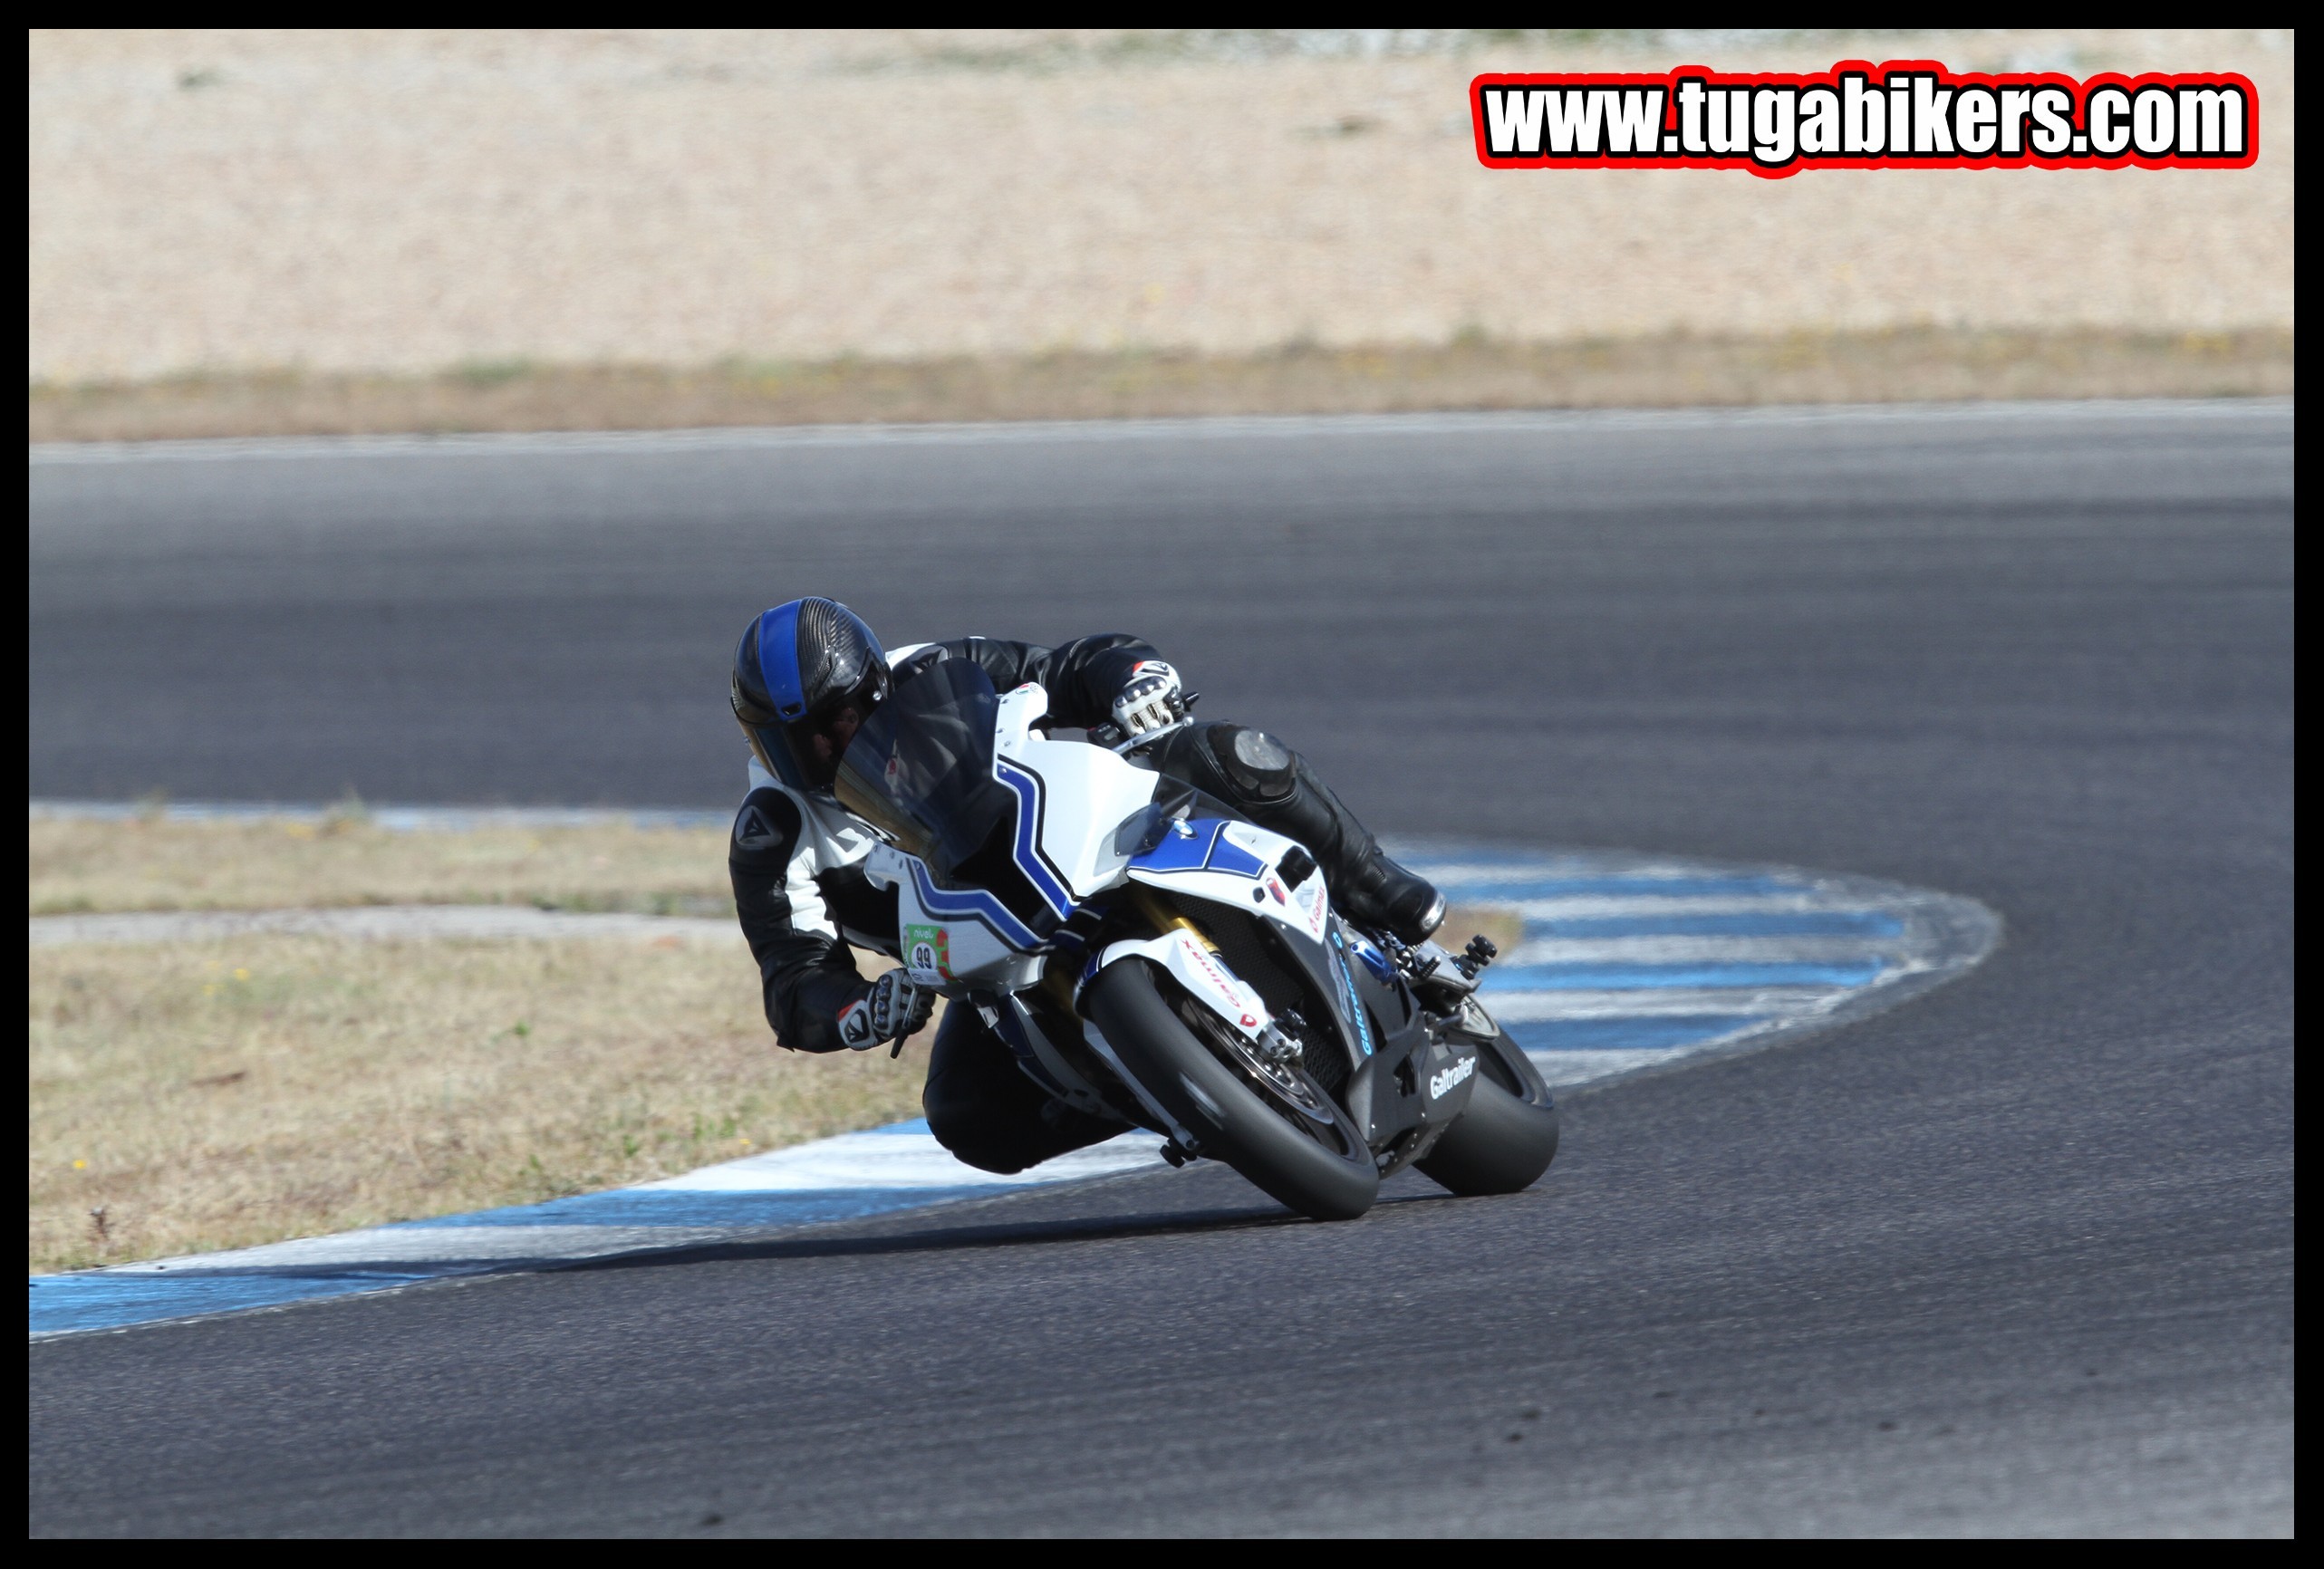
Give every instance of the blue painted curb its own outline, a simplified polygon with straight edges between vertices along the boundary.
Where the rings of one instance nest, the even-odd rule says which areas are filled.
[[[1772,868],[1724,868],[1640,856],[1516,852],[1460,846],[1399,847],[1401,858],[1437,881],[1456,905],[1511,908],[1522,916],[1523,941],[1485,973],[1484,1000],[1555,1085],[1572,1087],[1752,1049],[1887,1007],[1973,967],[1999,940],[1999,918],[1972,901],[1885,882]],[[487,1274],[557,1267],[583,1260],[709,1244],[1162,1168],[1154,1136],[1134,1132],[1008,1178],[961,1166],[916,1121],[759,1155],[641,1186],[217,1254],[32,1279],[29,1333],[35,1339],[284,1306]],[[480,822],[693,821],[697,813],[490,813],[414,808],[410,825],[454,829]],[[277,809],[234,808],[234,815],[281,814]]]

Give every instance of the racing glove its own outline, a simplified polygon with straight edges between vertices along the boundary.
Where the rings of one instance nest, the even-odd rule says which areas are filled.
[[[841,1040],[849,1049],[862,1051],[887,1042],[900,1043],[926,1025],[933,1008],[934,992],[911,981],[905,970],[886,971],[873,982],[870,991],[844,1009],[837,1017]]]
[[[1146,659],[1136,665],[1111,707],[1114,724],[1126,737],[1135,736],[1175,724],[1186,712],[1180,677],[1173,668],[1160,659]]]

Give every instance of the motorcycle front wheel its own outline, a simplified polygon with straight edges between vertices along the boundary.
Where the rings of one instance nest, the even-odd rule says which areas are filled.
[[[1377,1196],[1378,1174],[1370,1149],[1347,1115],[1299,1068],[1268,1076],[1210,1032],[1191,1027],[1163,991],[1174,989],[1144,960],[1130,959],[1110,966],[1091,981],[1083,996],[1084,1007],[1133,1077],[1201,1143],[1201,1154],[1222,1160],[1268,1194],[1296,1211],[1316,1220],[1353,1219],[1368,1211]]]

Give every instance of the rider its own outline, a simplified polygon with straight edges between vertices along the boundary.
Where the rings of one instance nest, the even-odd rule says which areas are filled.
[[[1187,714],[1179,674],[1149,644],[1123,633],[1087,636],[1055,648],[975,638],[900,648],[892,660],[864,621],[835,601],[806,597],[763,612],[746,630],[736,655],[729,699],[751,746],[748,794],[734,823],[728,864],[741,924],[760,968],[767,1016],[782,1045],[808,1052],[862,1049],[905,1038],[926,1024],[934,996],[899,968],[866,982],[856,969],[849,944],[897,956],[901,949],[893,894],[871,884],[861,864],[878,841],[873,828],[837,802],[832,789],[841,752],[892,688],[945,659],[974,660],[1001,692],[1032,680],[1046,688],[1056,723],[1137,735],[1171,726]],[[1238,808],[1255,823],[1299,842],[1316,856],[1336,905],[1355,919],[1417,944],[1442,921],[1445,901],[1429,883],[1393,862],[1300,756],[1266,733],[1229,723],[1185,723],[1144,749],[1141,761]],[[1054,1099],[1017,1069],[1012,1053],[968,1006],[948,1009],[932,1050],[923,1103],[934,1136],[964,1162],[1009,1173],[1123,1131]]]

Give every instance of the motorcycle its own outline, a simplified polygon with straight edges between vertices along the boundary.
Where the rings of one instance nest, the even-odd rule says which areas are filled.
[[[1457,1195],[1513,1193],[1538,1179],[1557,1153],[1558,1112],[1537,1070],[1476,997],[1493,946],[1480,936],[1461,955],[1360,927],[1334,909],[1315,858],[1299,843],[1249,823],[1230,806],[1140,764],[1140,753],[1176,726],[1105,745],[1104,736],[1054,737],[1046,690],[1031,682],[1001,695],[976,662],[949,659],[900,684],[846,746],[834,786],[837,798],[882,836],[863,867],[875,886],[895,890],[902,961],[914,980],[977,1012],[1045,1092],[1078,1110],[1162,1135],[1167,1160],[1220,1160],[1288,1208],[1316,1219],[1353,1219],[1374,1205],[1381,1180],[1412,1166]]]

